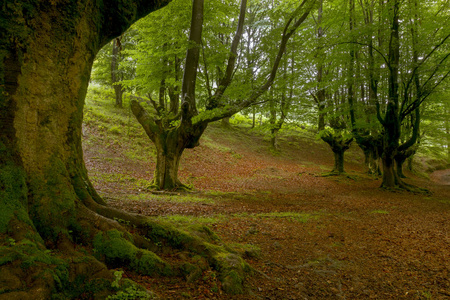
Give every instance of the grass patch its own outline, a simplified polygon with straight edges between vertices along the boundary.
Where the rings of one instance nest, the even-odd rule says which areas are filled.
[[[214,202],[213,200],[209,198],[205,198],[197,197],[189,195],[157,195],[149,193],[140,193],[142,194],[134,195],[129,195],[128,198],[129,200],[142,201],[151,200],[155,200],[163,202],[182,203],[204,203],[213,204]]]
[[[180,215],[176,214],[178,215],[172,215],[160,216],[155,219],[160,220],[162,220],[182,225],[193,224],[211,224],[223,222],[227,220],[228,219],[225,215],[219,214],[211,216],[196,216],[184,215]]]
[[[389,214],[389,212],[384,210],[373,210],[369,213],[376,214]]]
[[[285,212],[273,212],[271,213],[267,213],[249,214],[245,213],[237,214],[232,215],[235,217],[246,218],[244,217],[255,218],[280,218],[287,219],[290,221],[294,221],[298,222],[305,223],[312,219],[313,220],[317,219],[319,215],[312,215],[307,213]]]

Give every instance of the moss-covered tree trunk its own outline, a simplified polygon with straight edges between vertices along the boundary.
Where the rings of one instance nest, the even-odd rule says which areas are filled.
[[[171,137],[177,133],[169,132],[168,136],[162,136],[155,142],[157,153],[157,161],[152,184],[155,187],[159,190],[171,190],[179,188],[184,187],[178,178],[178,172],[180,159],[183,152],[184,148],[178,146],[177,140],[177,136]]]
[[[87,258],[90,268],[85,266],[73,269],[53,255],[48,254],[47,249],[54,249],[76,257],[74,246],[69,246],[76,240],[89,240],[103,228],[114,228],[118,225],[97,213],[105,203],[96,193],[89,181],[83,159],[81,143],[81,132],[84,102],[93,60],[100,47],[127,28],[134,21],[160,6],[164,2],[142,1],[45,1],[23,2],[6,0],[2,2],[0,29],[0,130],[0,203],[2,210],[0,217],[1,256],[0,263],[0,273],[11,275],[1,279],[0,293],[4,299],[49,299],[52,292],[82,273],[86,276],[104,276],[105,266],[93,258]],[[24,267],[27,258],[30,263]]]

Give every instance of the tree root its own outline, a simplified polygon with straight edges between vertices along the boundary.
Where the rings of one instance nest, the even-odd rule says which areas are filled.
[[[125,285],[111,286],[115,281],[112,273],[108,268],[124,267],[145,275],[156,276],[175,276],[184,277],[189,283],[201,277],[202,272],[210,268],[218,271],[223,290],[230,294],[244,293],[244,279],[251,271],[250,266],[232,249],[221,243],[219,238],[208,227],[196,225],[181,229],[169,223],[160,222],[147,217],[118,210],[99,204],[90,197],[86,197],[81,201],[76,201],[77,209],[76,226],[67,229],[68,235],[61,233],[55,242],[42,241],[36,233],[36,239],[29,239],[32,235],[25,232],[35,232],[33,228],[23,225],[23,234],[16,233],[17,240],[8,234],[0,234],[0,300],[16,297],[23,299],[48,299],[55,295],[62,298],[91,298],[100,295],[104,298],[125,288]],[[166,254],[177,254],[183,261],[171,262],[162,259]]]
[[[409,184],[399,179],[399,181],[396,186],[392,187],[388,187],[383,185],[382,183],[381,188],[383,189],[392,192],[405,192],[403,191],[410,192],[416,194],[430,195],[432,194],[430,190],[423,188],[415,186],[416,185]]]

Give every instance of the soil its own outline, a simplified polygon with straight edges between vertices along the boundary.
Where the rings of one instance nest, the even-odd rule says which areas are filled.
[[[241,129],[224,129],[214,124],[208,130],[201,146],[185,152],[181,163],[180,174],[181,181],[194,185],[194,192],[179,195],[155,195],[133,183],[142,179],[150,180],[155,161],[140,162],[128,159],[123,155],[126,146],[119,143],[108,146],[106,153],[98,154],[105,144],[91,145],[85,149],[85,160],[91,175],[120,173],[129,175],[135,180],[93,180],[97,189],[112,206],[151,216],[167,217],[174,216],[194,216],[212,228],[226,244],[249,244],[260,248],[259,256],[249,253],[246,259],[255,271],[246,280],[246,294],[231,296],[223,293],[214,270],[204,271],[202,278],[192,283],[177,277],[152,277],[142,276],[125,269],[124,276],[132,278],[165,299],[450,299],[450,170],[436,171],[430,180],[419,178],[408,172],[406,182],[429,190],[430,194],[417,194],[401,191],[380,190],[381,179],[365,174],[361,151],[354,145],[346,154],[346,174],[339,176],[322,176],[323,172],[331,170],[334,157],[327,145],[311,138],[286,135],[280,142],[279,152],[269,151],[269,142],[261,136]],[[87,134],[96,134],[88,129]]]

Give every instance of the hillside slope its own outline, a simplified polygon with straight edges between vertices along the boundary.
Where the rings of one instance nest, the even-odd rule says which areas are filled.
[[[428,188],[433,193],[429,195],[386,191],[379,188],[381,181],[364,173],[362,152],[354,145],[346,154],[346,176],[322,177],[322,173],[330,171],[333,165],[333,156],[328,146],[308,131],[284,132],[280,140],[280,151],[273,154],[263,133],[243,125],[222,128],[219,122],[208,127],[197,148],[184,152],[180,169],[180,178],[184,183],[193,184],[193,193],[169,195],[152,193],[146,189],[151,179],[155,161],[154,148],[127,108],[123,110],[112,108],[112,102],[91,93],[85,110],[84,141],[84,155],[91,179],[99,192],[112,206],[158,218],[162,218],[183,226],[189,223],[205,224],[213,228],[223,241],[243,254],[256,272],[247,281],[247,294],[235,296],[223,295],[215,270],[205,270],[201,278],[192,283],[180,278],[155,278],[139,275],[125,269],[124,276],[131,278],[157,293],[163,299],[427,299],[448,299],[450,295],[450,240],[448,234],[450,226],[450,187],[407,174],[409,183]]]

